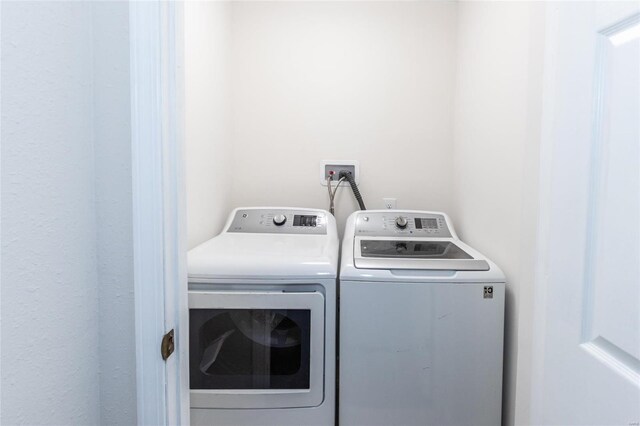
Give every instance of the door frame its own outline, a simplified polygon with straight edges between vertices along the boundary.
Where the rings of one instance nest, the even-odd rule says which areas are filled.
[[[186,231],[184,162],[183,41],[183,5],[179,2],[129,2],[132,141],[132,183],[136,352],[137,420],[140,425],[189,424],[188,347],[188,327],[186,253]],[[163,335],[174,329],[175,352],[165,361],[161,358],[160,347]]]

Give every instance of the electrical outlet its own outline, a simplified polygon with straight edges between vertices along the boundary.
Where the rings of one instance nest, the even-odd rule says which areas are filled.
[[[358,185],[359,183],[359,165],[357,161],[343,160],[326,160],[321,163],[320,172],[320,185],[327,186],[327,176],[333,176],[333,181],[335,182],[339,180],[339,175],[340,171],[347,171],[351,173]]]
[[[388,209],[396,209],[397,207],[397,199],[395,198],[383,198],[385,208]]]

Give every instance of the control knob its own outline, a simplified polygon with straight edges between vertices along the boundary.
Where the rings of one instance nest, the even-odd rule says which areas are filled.
[[[281,226],[285,224],[286,220],[286,216],[282,214],[276,214],[273,219],[273,223],[277,226]]]
[[[405,229],[406,228],[408,224],[408,220],[404,217],[400,216],[396,218],[395,222],[397,227],[401,229]]]

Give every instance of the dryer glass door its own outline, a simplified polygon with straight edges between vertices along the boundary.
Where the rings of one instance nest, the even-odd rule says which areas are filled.
[[[322,402],[323,388],[322,384],[324,341],[324,298],[321,293],[247,292],[191,292],[189,296],[190,334],[190,384],[193,406],[212,408],[261,408],[315,406]]]

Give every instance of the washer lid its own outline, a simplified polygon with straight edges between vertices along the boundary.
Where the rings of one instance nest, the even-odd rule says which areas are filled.
[[[356,237],[354,247],[354,266],[359,269],[403,269],[426,270],[485,271],[490,270],[487,260],[475,258],[450,240],[412,239],[364,238]]]

